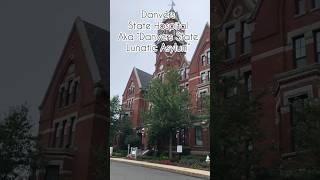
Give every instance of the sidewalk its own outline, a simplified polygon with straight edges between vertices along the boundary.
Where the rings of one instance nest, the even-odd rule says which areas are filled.
[[[205,179],[210,179],[210,172],[208,171],[193,169],[189,168],[181,167],[176,166],[159,164],[146,162],[141,161],[131,160],[120,158],[110,158],[111,161],[121,162],[134,165],[150,168],[167,171],[170,172],[177,173],[194,177]]]

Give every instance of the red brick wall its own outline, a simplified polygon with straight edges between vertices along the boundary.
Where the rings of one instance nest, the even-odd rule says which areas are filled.
[[[74,147],[69,149],[70,150],[73,158],[63,159],[63,171],[71,171],[73,179],[81,180],[94,179],[93,175],[94,169],[93,154],[92,152],[96,146],[100,145],[101,146],[105,145],[107,136],[106,111],[105,108],[106,98],[106,94],[96,96],[94,93],[94,87],[88,63],[81,45],[80,37],[75,29],[71,33],[55,72],[52,81],[42,105],[39,126],[40,143],[43,149],[51,148],[54,130],[53,120],[61,118],[73,113],[78,113],[78,117],[75,121],[76,125],[74,144]],[[80,76],[80,93],[75,103],[63,108],[58,108],[57,105],[59,87],[64,78],[70,63],[70,54],[74,53],[74,61],[76,68],[75,76]],[[50,158],[45,154],[44,154],[48,161],[50,160],[58,160],[65,156],[56,155],[55,158]],[[92,115],[78,123],[79,118],[83,118],[88,115]],[[63,153],[65,149],[56,149],[55,151]]]

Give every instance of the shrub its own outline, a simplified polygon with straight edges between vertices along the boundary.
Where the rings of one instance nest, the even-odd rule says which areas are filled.
[[[123,150],[117,149],[119,150],[114,150],[112,154],[112,157],[126,157],[127,155],[127,150]]]
[[[197,169],[205,168],[206,169],[210,167],[210,165],[206,162],[205,161],[205,156],[200,156],[190,155],[188,156],[182,156],[179,162],[180,165],[181,163],[181,165]]]
[[[141,144],[140,138],[136,135],[130,135],[126,136],[126,137],[124,141],[125,144],[130,144],[131,147],[139,147]]]

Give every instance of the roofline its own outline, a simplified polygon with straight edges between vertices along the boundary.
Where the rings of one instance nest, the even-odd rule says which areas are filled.
[[[63,49],[53,74],[51,77],[51,79],[44,96],[38,109],[41,109],[44,103],[47,98],[50,88],[51,89],[53,81],[57,74],[58,70],[58,68],[62,62],[62,59],[66,51],[66,49],[69,43],[72,34],[75,30],[77,28],[79,33],[81,44],[83,45],[83,49],[89,65],[89,69],[91,73],[94,84],[101,81],[101,77],[99,73],[98,67],[96,63],[95,58],[93,54],[92,48],[91,48],[87,33],[86,32],[82,19],[78,16],[75,20],[72,27],[70,32],[69,33]]]
[[[77,17],[75,23],[75,24],[79,31],[80,40],[82,43],[85,55],[88,61],[88,63],[94,84],[101,81],[101,77],[99,73],[98,66],[95,59],[93,51],[91,47],[90,42],[88,38],[88,35],[85,29],[83,22],[80,17]]]
[[[135,66],[134,69],[133,69],[138,81],[139,88],[142,88],[142,86],[140,78],[138,74],[137,69]]]
[[[38,109],[41,109],[48,95],[49,91],[49,88],[50,90],[53,82],[53,80],[57,73],[58,69],[58,68],[62,62],[62,58],[65,53],[67,45],[71,38],[71,34],[72,34],[75,28],[75,22],[74,22],[70,31],[67,37],[67,41],[65,42],[64,47],[56,65],[53,75],[51,77],[49,85],[48,85],[46,90],[45,93],[44,97],[42,99],[40,106],[39,105]]]
[[[192,57],[190,62],[190,66],[192,64],[193,60],[194,59],[198,49],[200,48],[200,43],[204,36],[206,28],[208,27],[210,31],[210,27],[208,22],[207,22],[203,30],[200,38],[198,42]]]

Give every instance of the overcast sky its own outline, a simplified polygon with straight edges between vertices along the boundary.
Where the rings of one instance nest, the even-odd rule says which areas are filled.
[[[107,29],[107,17],[107,0],[10,0],[0,0],[0,79],[0,112],[6,112],[9,106],[18,105],[27,101],[31,109],[32,118],[37,122],[39,119],[38,107],[42,100],[65,44],[75,18],[79,16],[87,21]]]
[[[111,78],[110,86],[111,96],[119,95],[121,97],[128,80],[133,68],[136,67],[152,74],[154,70],[155,58],[155,53],[151,52],[147,53],[129,53],[124,50],[127,42],[119,41],[118,42],[119,32],[136,33],[139,31],[134,31],[128,30],[128,25],[129,21],[155,23],[160,21],[163,19],[142,19],[141,11],[164,13],[166,11],[170,10],[171,0],[163,0],[159,1],[155,0],[110,0],[111,10],[110,24],[111,48],[111,60],[110,64],[111,68],[110,72]],[[182,23],[188,23],[189,29],[185,32],[188,34],[197,34],[200,36],[205,26],[210,20],[209,0],[202,0],[198,1],[192,0],[174,0],[176,5],[174,8],[179,14],[180,19]],[[192,41],[187,53],[187,59],[190,61],[197,44],[197,41]],[[136,45],[140,44],[147,45],[151,42],[134,42],[130,45]],[[152,33],[145,30],[145,33]]]

